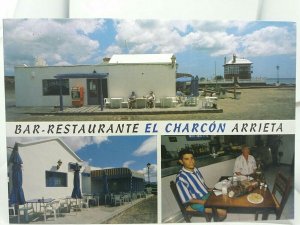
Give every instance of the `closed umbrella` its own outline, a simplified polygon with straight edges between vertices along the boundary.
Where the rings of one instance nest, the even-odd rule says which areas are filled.
[[[15,205],[18,209],[19,205],[23,205],[26,203],[24,194],[22,186],[22,166],[23,162],[19,154],[17,144],[15,144],[12,154],[9,160],[9,163],[12,163],[12,187],[9,198],[9,204],[11,205]],[[19,213],[19,209],[18,212],[18,222],[20,222]]]
[[[104,183],[104,193],[107,194],[109,193],[108,180],[107,174],[105,172],[103,176],[105,177],[103,177]]]
[[[74,167],[74,176],[73,185],[73,189],[71,197],[74,198],[79,199],[77,198],[82,198],[82,196],[80,186],[80,179],[79,174],[81,167],[77,162]]]

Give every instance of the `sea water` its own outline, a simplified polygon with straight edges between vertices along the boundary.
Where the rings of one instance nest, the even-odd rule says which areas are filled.
[[[279,78],[279,83],[282,84],[294,84],[295,86],[296,82],[296,78]],[[269,84],[276,84],[278,80],[277,78],[266,78],[266,83]]]

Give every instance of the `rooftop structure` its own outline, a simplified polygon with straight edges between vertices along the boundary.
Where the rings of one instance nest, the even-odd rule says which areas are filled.
[[[239,58],[234,54],[232,58],[232,59],[227,62],[226,63],[226,58],[225,56],[224,63],[224,78],[227,79],[232,79],[234,78],[235,80],[240,79],[251,79],[252,69],[252,65],[253,63],[247,59],[243,58]]]

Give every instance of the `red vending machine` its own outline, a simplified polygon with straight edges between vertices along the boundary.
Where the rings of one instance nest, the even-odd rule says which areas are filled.
[[[71,91],[72,101],[72,105],[76,107],[80,107],[83,106],[84,100],[84,94],[83,87],[73,87]]]

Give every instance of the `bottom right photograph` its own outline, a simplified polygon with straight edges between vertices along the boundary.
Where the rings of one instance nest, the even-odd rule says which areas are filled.
[[[267,220],[294,220],[294,168],[295,146],[295,135],[177,135],[167,136],[161,136],[161,174],[162,180],[161,184],[162,218],[162,223],[203,222],[243,222]]]

